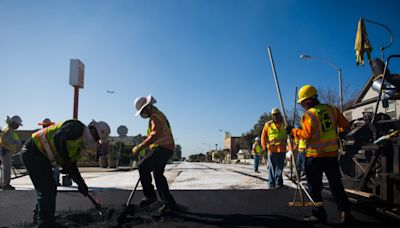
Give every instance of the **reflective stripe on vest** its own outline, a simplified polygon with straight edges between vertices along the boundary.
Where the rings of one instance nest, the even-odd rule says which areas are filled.
[[[269,121],[271,122],[267,122],[268,130],[268,136],[269,144],[272,145],[286,145],[287,138],[285,128],[283,124],[280,125],[280,127],[279,131],[276,125],[273,121]]]
[[[307,150],[306,157],[318,157],[337,156],[338,151],[337,138],[337,125],[336,116],[334,113],[333,108],[328,105],[321,104],[307,110],[304,115],[308,117],[309,122],[312,127],[312,134],[311,138],[307,139]]]
[[[159,146],[165,145],[169,145],[174,144],[174,142],[170,125],[168,120],[165,116],[161,111],[157,110],[156,113],[153,113],[152,116],[154,116],[165,122],[164,127],[162,130],[162,137],[156,139],[156,141],[148,147],[151,149],[155,148]],[[149,135],[151,132],[151,119],[149,122],[147,133]],[[167,129],[164,128],[166,127]],[[164,132],[167,131],[166,133]]]
[[[58,123],[60,124],[50,126],[36,132],[32,134],[32,139],[35,144],[40,151],[44,154],[46,158],[48,158],[52,165],[55,166],[59,164],[63,164],[62,156],[57,150],[55,145],[54,138],[55,134],[61,129],[63,123]],[[79,158],[79,150],[83,143],[83,136],[75,140],[67,140],[66,144],[69,158],[70,158],[71,162],[76,162]]]

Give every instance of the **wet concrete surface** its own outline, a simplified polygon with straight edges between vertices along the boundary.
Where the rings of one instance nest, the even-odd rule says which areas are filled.
[[[173,211],[161,216],[156,216],[147,209],[137,208],[133,217],[128,215],[128,220],[120,227],[254,227],[314,227],[310,224],[302,221],[302,217],[310,213],[311,207],[289,207],[288,202],[293,200],[294,189],[275,189],[271,190],[231,190],[171,191],[183,210]],[[130,192],[123,190],[108,190],[95,192],[104,209],[104,214],[100,216],[89,200],[75,192],[59,192],[57,199],[57,210],[56,214],[57,222],[61,227],[117,227],[117,218],[123,209]],[[11,191],[0,194],[0,227],[35,227],[31,225],[35,195],[34,191]],[[357,221],[355,227],[375,227],[385,225],[385,227],[396,227],[391,221],[378,219],[372,216],[354,211],[353,213]],[[339,216],[335,204],[329,199],[325,201],[325,206],[328,212],[328,225],[318,227],[340,227]],[[132,200],[132,204],[137,204],[143,196],[139,190]]]

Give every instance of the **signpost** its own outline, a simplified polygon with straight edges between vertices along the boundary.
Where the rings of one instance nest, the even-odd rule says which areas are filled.
[[[78,110],[79,92],[79,88],[84,88],[84,69],[85,67],[83,63],[78,59],[71,59],[70,62],[70,76],[69,81],[70,85],[74,87],[74,100],[73,115],[73,119],[78,119]]]

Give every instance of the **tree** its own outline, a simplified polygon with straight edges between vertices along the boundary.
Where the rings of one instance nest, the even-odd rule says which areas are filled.
[[[181,145],[177,144],[176,143],[173,153],[172,160],[176,161],[180,161],[181,159],[182,153],[182,149]]]
[[[318,90],[318,98],[320,102],[336,106],[336,107],[340,107],[340,99],[338,91],[335,89],[329,88],[331,87],[325,88],[319,87]],[[345,110],[351,106],[353,104],[357,97],[359,93],[359,89],[355,89],[351,92],[348,86],[343,87],[343,99],[344,97],[343,104],[343,109]]]

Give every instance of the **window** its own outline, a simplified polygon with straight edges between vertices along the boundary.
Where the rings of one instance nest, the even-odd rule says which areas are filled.
[[[372,106],[364,108],[364,112],[373,112],[374,111]]]

